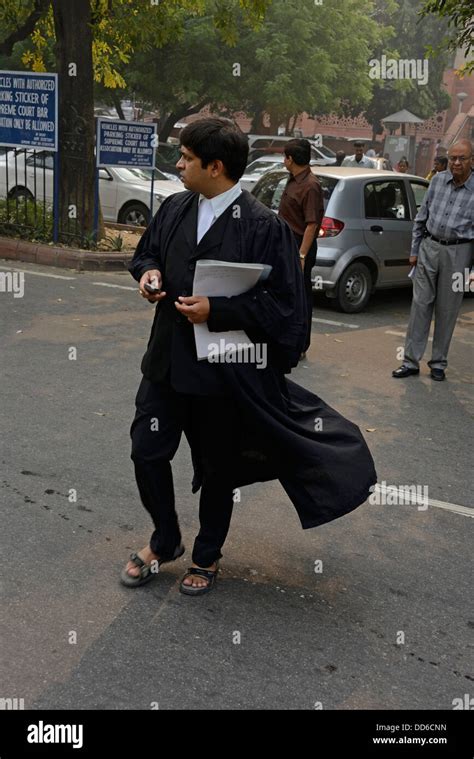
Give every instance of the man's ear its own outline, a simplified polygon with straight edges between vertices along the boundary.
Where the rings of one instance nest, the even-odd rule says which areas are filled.
[[[222,174],[226,175],[225,174],[225,168],[223,163],[220,159],[216,159],[211,162],[211,168],[213,176],[218,176]]]

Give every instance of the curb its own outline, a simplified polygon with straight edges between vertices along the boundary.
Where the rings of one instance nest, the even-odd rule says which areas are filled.
[[[0,236],[0,258],[57,267],[73,269],[77,271],[128,271],[128,265],[132,258],[132,254],[87,251],[75,249],[60,248],[49,245]]]

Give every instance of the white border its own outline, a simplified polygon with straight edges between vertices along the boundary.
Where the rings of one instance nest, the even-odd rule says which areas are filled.
[[[118,119],[112,119],[101,117],[97,117],[96,146],[96,164],[97,168],[105,168],[109,166],[113,167],[154,169],[155,168],[156,152],[156,146],[152,148],[152,166],[146,165],[119,163],[99,163],[100,149],[99,144],[100,126],[102,122],[132,125],[141,127],[144,126],[153,128],[153,134],[157,136],[157,124],[153,122],[151,123],[140,121],[130,121]]]
[[[0,76],[4,74],[11,75],[17,75],[27,77],[53,77],[55,84],[55,111],[54,115],[55,121],[55,137],[54,148],[50,145],[44,145],[17,143],[0,143],[0,146],[22,148],[30,148],[38,150],[48,150],[52,152],[58,152],[58,132],[59,128],[58,119],[58,102],[59,98],[58,85],[58,74],[54,72],[33,72],[0,70]]]

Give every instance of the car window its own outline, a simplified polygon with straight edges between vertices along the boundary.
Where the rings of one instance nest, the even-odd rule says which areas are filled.
[[[373,182],[366,184],[364,190],[365,212],[366,218],[371,218],[394,219],[405,220],[410,218],[408,204],[405,187],[403,181],[382,181],[380,182]]]
[[[322,145],[319,145],[317,149],[324,157],[329,158],[334,158],[337,156],[336,155],[333,151]]]
[[[252,145],[252,149],[257,148],[267,147],[270,145],[271,141],[267,139],[259,139],[255,141],[254,141]]]
[[[180,150],[178,146],[160,144],[156,152],[156,156],[166,162],[171,163],[175,163],[179,161],[181,157]]]
[[[273,163],[269,161],[264,161],[256,160],[249,164],[246,169],[245,174],[254,174],[261,175],[275,167],[275,163],[278,162]]]
[[[422,203],[428,187],[428,185],[414,181],[410,181],[411,187],[414,195],[417,213]]]
[[[332,194],[337,185],[339,180],[334,178],[323,175],[316,175],[321,185],[323,193],[323,197],[324,209],[326,210],[327,207]]]
[[[41,152],[37,152],[35,157],[34,154],[28,157],[26,161],[26,165],[34,167],[39,168],[54,169],[54,161],[53,157],[51,153]]]
[[[285,176],[281,178],[276,187],[273,196],[270,206],[271,210],[278,211],[280,206],[281,198],[282,196],[288,181],[288,177]]]
[[[288,175],[283,175],[280,173],[274,173],[262,178],[254,188],[253,193],[258,200],[268,207],[274,210],[278,209],[280,199],[288,179]]]
[[[120,179],[127,182],[133,182],[138,179],[142,181],[151,181],[151,169],[147,169],[136,167],[116,167],[116,171]],[[155,178],[158,178],[156,172],[155,174]],[[159,171],[155,169],[155,172]]]

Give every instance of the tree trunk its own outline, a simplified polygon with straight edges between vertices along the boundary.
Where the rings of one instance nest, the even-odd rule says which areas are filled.
[[[159,131],[159,140],[162,142],[166,142],[173,128],[175,123],[179,120],[179,115],[175,112],[171,112],[160,118]]]
[[[116,90],[112,90],[111,97],[114,106],[117,112],[118,116],[119,119],[124,120],[125,120],[125,116],[121,105],[121,101],[119,96]]]
[[[258,107],[255,109],[250,129],[250,132],[254,134],[262,134],[264,129],[263,124],[263,119],[264,113],[262,109]]]
[[[298,114],[294,114],[293,117],[293,122],[290,128],[289,133],[292,136],[297,122],[298,116]]]
[[[53,7],[56,43],[56,52],[59,86],[59,160],[60,164],[59,183],[59,229],[61,241],[71,243],[92,236],[94,228],[95,165],[94,146],[95,131],[93,89],[92,36],[90,0],[53,0]]]
[[[176,122],[188,116],[198,113],[207,105],[207,101],[205,100],[193,106],[189,104],[184,104],[173,112],[166,114],[166,116],[160,118],[159,131],[159,140],[165,142],[170,134]]]
[[[281,123],[281,121],[280,117],[270,114],[270,134],[274,135],[278,134],[278,129]]]

